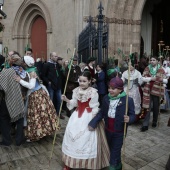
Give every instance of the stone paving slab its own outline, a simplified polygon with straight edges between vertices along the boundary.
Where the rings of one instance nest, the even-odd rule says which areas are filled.
[[[145,132],[140,132],[139,128],[140,129],[142,121],[128,127],[128,131],[127,136],[125,142],[125,154],[122,158],[123,162],[124,162],[123,166],[124,170],[164,170],[168,159],[170,154],[170,127],[167,127],[167,122],[170,116],[170,111],[163,113],[161,113],[160,126],[156,128],[149,127],[149,130]],[[62,157],[61,146],[64,132],[68,119],[64,120],[60,120],[62,127],[61,131],[57,133],[56,142],[55,141],[53,156],[50,162],[50,167],[49,162],[51,155],[52,146],[53,140],[53,136],[45,137],[39,141],[31,143],[26,143],[20,146],[11,145],[10,147],[0,147],[0,170],[62,170],[63,164],[61,157]],[[108,170],[106,168],[102,170]]]

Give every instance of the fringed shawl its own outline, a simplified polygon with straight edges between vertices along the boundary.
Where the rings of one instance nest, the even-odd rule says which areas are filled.
[[[156,74],[156,81],[153,82],[153,85],[151,89],[150,88],[150,81],[149,83],[145,83],[143,91],[143,100],[142,107],[148,109],[150,104],[150,94],[156,96],[163,97],[164,95],[164,90],[163,81],[162,79],[165,79],[166,78],[165,71],[161,68],[159,68]],[[152,77],[152,75],[150,73],[149,67],[146,67],[143,73],[143,77]],[[160,77],[161,78],[161,82],[160,79]]]
[[[11,68],[7,69],[4,69],[0,74],[0,85],[3,90],[5,94],[5,100],[9,113],[11,120],[11,122],[14,122],[23,117],[24,113],[24,103],[22,97],[21,91],[20,84],[14,80],[14,76],[16,75],[15,71]]]

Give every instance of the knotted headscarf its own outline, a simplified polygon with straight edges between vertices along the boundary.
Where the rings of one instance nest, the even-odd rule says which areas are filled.
[[[124,86],[123,81],[121,78],[117,77],[114,78],[112,78],[109,83],[109,86],[113,87],[111,88],[116,88],[122,90],[123,90],[123,84]]]

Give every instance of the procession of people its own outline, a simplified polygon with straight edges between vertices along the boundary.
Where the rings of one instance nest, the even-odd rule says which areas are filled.
[[[88,63],[80,62],[78,57],[74,56],[69,60],[58,56],[56,52],[51,52],[49,61],[42,63],[40,59],[36,63],[33,56],[33,50],[29,48],[25,51],[25,55],[22,58],[17,51],[10,51],[7,57],[0,56],[0,131],[2,136],[2,140],[0,146],[8,146],[12,145],[11,129],[15,128],[15,144],[19,146],[26,142],[32,142],[37,141],[46,136],[54,135],[54,132],[60,130],[59,119],[65,119],[63,112],[64,110],[69,119],[66,128],[62,144],[62,160],[64,164],[63,170],[70,170],[71,168],[92,169],[101,169],[108,166],[110,170],[122,170],[121,151],[125,137],[128,132],[128,126],[138,121],[142,124],[140,131],[144,132],[150,129],[150,123],[153,129],[159,126],[160,110],[163,104],[163,109],[169,109],[170,105],[169,94],[170,88],[169,84],[170,70],[170,62],[165,58],[160,58],[155,56],[151,56],[135,63],[131,56],[125,61],[116,60],[111,67],[105,63],[97,63],[97,58],[93,57],[88,57]],[[119,63],[126,63],[126,68],[122,65]],[[60,112],[60,107],[62,107],[62,115]],[[145,64],[145,68],[139,68]],[[144,64],[139,62],[144,60]],[[167,119],[168,127],[170,125]],[[63,99],[63,107],[61,104]],[[151,115],[153,115],[151,122]]]

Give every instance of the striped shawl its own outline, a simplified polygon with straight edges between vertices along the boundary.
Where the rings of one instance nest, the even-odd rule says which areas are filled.
[[[16,121],[24,116],[24,103],[22,98],[21,87],[20,89],[20,84],[14,80],[14,76],[16,75],[15,71],[11,68],[7,69],[4,69],[0,74],[0,85],[3,90],[5,93],[5,100],[9,113],[11,120],[11,122],[15,122]]]
[[[149,83],[145,83],[143,91],[143,100],[142,107],[148,109],[149,109],[150,101],[150,94],[156,96],[163,97],[164,95],[164,91],[163,80],[161,80],[166,78],[164,70],[161,68],[159,68],[156,74],[156,81],[153,82],[153,85],[151,89],[150,90],[150,85],[151,85],[149,81]],[[149,67],[146,67],[143,73],[143,77],[151,77],[152,75],[150,73]]]

